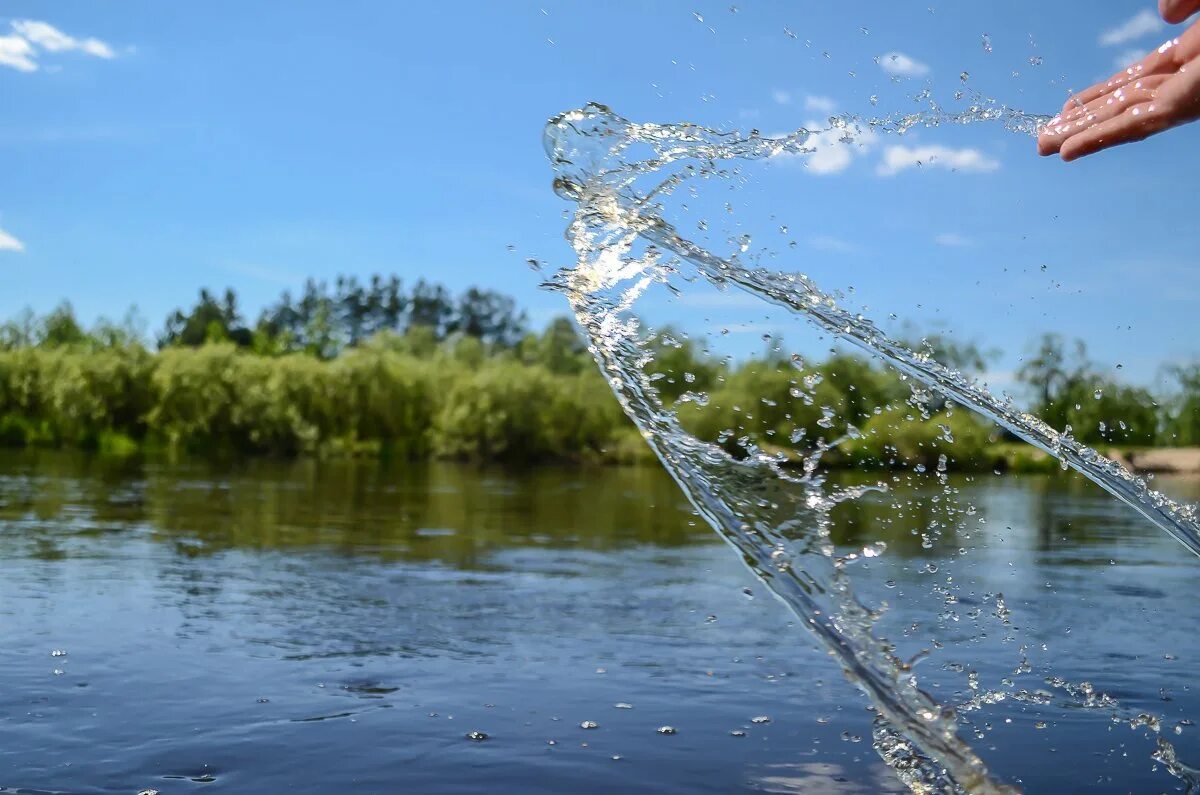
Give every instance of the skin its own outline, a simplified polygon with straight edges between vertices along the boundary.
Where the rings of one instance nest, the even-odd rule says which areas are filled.
[[[1130,67],[1070,98],[1060,113],[1047,124],[1039,136],[1038,149],[1042,156],[1058,154],[1066,161],[1070,161],[1122,144],[1136,142],[1168,129],[1200,119],[1200,20],[1179,36],[1167,42]],[[1181,23],[1200,9],[1200,0],[1160,0],[1159,11],[1168,23]]]

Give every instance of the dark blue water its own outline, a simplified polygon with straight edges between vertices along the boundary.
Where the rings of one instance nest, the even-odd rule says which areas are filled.
[[[388,467],[372,463],[260,463],[239,467],[98,462],[71,456],[5,454],[0,460],[0,791],[93,793],[292,792],[737,792],[870,793],[903,791],[871,749],[871,715],[862,699],[705,526],[698,526],[667,477],[652,469],[575,469],[509,473],[450,466]],[[894,499],[922,503],[920,488],[839,509],[836,537],[849,548],[886,535],[889,553],[870,562],[890,609],[879,625],[904,657],[938,643],[914,670],[940,700],[968,697],[966,671],[976,671],[985,686],[1011,676],[1016,688],[1045,689],[1048,674],[1091,683],[1130,710],[1153,712],[1184,760],[1200,760],[1195,728],[1178,722],[1200,715],[1191,679],[1200,655],[1195,559],[1094,488],[1071,478],[986,477],[954,482],[987,522],[956,562],[928,572],[955,543],[924,550],[909,529],[926,520],[917,507],[895,522]],[[1110,710],[1008,701],[963,715],[965,731],[996,774],[1030,792],[1176,792],[1180,784],[1152,761],[1154,732],[1112,722]],[[966,613],[998,589],[1012,610],[1012,628],[982,637]],[[1186,500],[1200,498],[1200,483],[1159,481],[1159,486]],[[959,601],[949,607],[934,586],[952,570]],[[1014,674],[1023,646],[1031,670]]]

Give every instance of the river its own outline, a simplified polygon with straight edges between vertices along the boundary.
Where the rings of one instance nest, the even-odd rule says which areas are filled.
[[[256,461],[242,464],[115,462],[69,454],[0,452],[0,793],[352,792],[738,792],[871,793],[904,791],[872,749],[868,703],[690,508],[672,481],[657,468],[550,468],[513,472],[448,465]],[[877,627],[903,658],[923,650],[904,645],[914,623],[941,642],[915,669],[937,699],[958,703],[971,694],[970,673],[1053,694],[1050,674],[1113,696],[1122,714],[1152,713],[1185,762],[1200,759],[1191,672],[1200,658],[1194,558],[1127,508],[1076,476],[951,476],[952,489],[985,520],[957,552],[952,527],[932,551],[911,531],[936,519],[942,484],[900,485],[835,508],[833,538],[847,551],[884,537],[887,553],[869,561],[880,592],[859,593],[864,602],[890,605]],[[1184,791],[1153,759],[1153,728],[1113,722],[1113,709],[1008,699],[962,717],[993,774],[1031,793]],[[985,639],[955,628],[1002,591],[1012,626]],[[941,604],[937,555],[956,554],[956,603]],[[1200,499],[1200,480],[1158,478],[1155,486],[1184,501]]]

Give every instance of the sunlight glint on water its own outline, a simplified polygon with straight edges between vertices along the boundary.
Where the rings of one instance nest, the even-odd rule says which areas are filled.
[[[737,288],[767,304],[794,312],[818,328],[855,345],[948,400],[967,406],[1059,459],[1134,508],[1195,553],[1200,554],[1200,528],[1194,508],[1175,503],[1117,464],[935,361],[891,340],[866,318],[846,311],[804,276],[744,267],[735,256],[723,259],[680,235],[663,216],[663,201],[682,186],[703,178],[738,178],[742,164],[782,155],[806,156],[814,151],[812,135],[832,132],[848,144],[865,134],[902,134],[913,127],[992,122],[1028,136],[1045,120],[974,98],[963,112],[947,112],[924,96],[930,111],[871,120],[844,117],[831,120],[831,129],[772,138],[715,131],[692,124],[636,124],[594,104],[552,119],[546,130],[546,147],[556,173],[556,192],[578,205],[567,235],[579,258],[575,266],[560,271],[549,286],[566,295],[601,367],[625,409],[694,506],[769,587],[832,652],[853,682],[868,695],[876,712],[875,749],[914,792],[1010,793],[1018,791],[990,775],[983,761],[962,736],[957,710],[923,692],[913,671],[873,629],[879,615],[854,597],[846,558],[838,557],[829,535],[829,512],[837,503],[861,496],[866,488],[834,489],[825,483],[818,469],[821,453],[837,441],[807,451],[801,472],[783,468],[781,459],[753,447],[743,460],[688,434],[660,400],[645,367],[651,356],[633,306],[648,288],[680,273],[695,274],[720,289]],[[1015,692],[1013,698],[1062,698],[1078,706],[1102,709],[1132,725],[1148,723],[1125,715],[1117,704],[1060,680],[1059,694]],[[1160,737],[1155,758],[1193,789],[1196,774],[1176,759],[1170,744]],[[975,709],[1011,694],[993,690],[975,694],[961,709]],[[1007,624],[1003,599],[995,594],[995,617]]]

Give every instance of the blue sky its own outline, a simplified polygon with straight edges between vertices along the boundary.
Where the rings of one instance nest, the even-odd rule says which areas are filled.
[[[562,309],[560,297],[540,291],[526,257],[564,265],[572,256],[562,237],[564,203],[553,194],[539,134],[548,116],[595,99],[638,121],[690,120],[722,127],[785,131],[842,112],[877,114],[913,107],[908,98],[927,86],[947,103],[967,71],[969,86],[1028,112],[1053,113],[1068,92],[1109,74],[1127,53],[1148,50],[1170,34],[1147,13],[1154,3],[1113,0],[1080,3],[873,3],[845,12],[846,4],[806,2],[308,2],[6,1],[0,8],[0,174],[0,316],[70,300],[84,319],[118,315],[135,303],[155,329],[169,310],[192,300],[199,286],[236,286],[249,314],[309,276],[395,271],[410,283],[423,276],[459,289],[475,283],[513,293],[539,323]],[[1200,306],[1200,225],[1194,221],[1200,126],[1067,166],[1035,157],[1033,140],[983,125],[928,130],[854,150],[826,150],[815,162],[772,165],[755,190],[790,229],[775,265],[805,271],[828,289],[847,289],[879,320],[893,314],[1007,350],[993,377],[1001,385],[1028,340],[1045,329],[1086,338],[1097,361],[1147,381],[1162,363],[1198,356],[1196,313]],[[703,300],[662,308],[664,319],[704,327]]]

